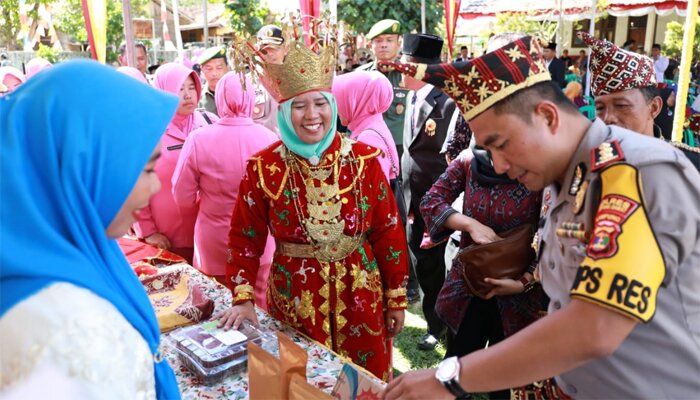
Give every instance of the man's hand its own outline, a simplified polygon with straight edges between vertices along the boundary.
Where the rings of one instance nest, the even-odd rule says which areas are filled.
[[[406,400],[415,399],[419,400],[430,399],[438,400],[439,399],[454,399],[454,397],[435,377],[435,368],[415,371],[407,372],[390,382],[387,386],[383,394],[382,398],[386,400],[397,399]]]

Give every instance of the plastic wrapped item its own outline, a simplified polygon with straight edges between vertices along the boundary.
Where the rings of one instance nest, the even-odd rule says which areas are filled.
[[[168,340],[176,352],[180,361],[196,376],[206,385],[217,384],[227,377],[246,370],[247,364],[247,345],[251,342],[261,346],[275,337],[271,334],[263,332],[247,323],[242,323],[238,330],[232,330],[226,331],[216,328],[217,320],[181,328],[170,333]]]

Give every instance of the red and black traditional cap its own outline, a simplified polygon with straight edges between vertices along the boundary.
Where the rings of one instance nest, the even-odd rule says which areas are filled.
[[[591,88],[594,96],[606,95],[631,89],[657,85],[653,61],[649,57],[622,49],[613,43],[603,39],[598,39],[585,32],[578,32],[578,36],[591,48],[590,70],[591,74]]]
[[[424,81],[441,89],[448,95],[453,98],[467,120],[471,120],[501,100],[521,90],[540,82],[552,80],[544,61],[538,41],[528,36],[514,41],[496,50],[469,61],[429,65],[425,64],[409,64],[378,61],[379,67],[385,70],[397,70],[416,79]]]

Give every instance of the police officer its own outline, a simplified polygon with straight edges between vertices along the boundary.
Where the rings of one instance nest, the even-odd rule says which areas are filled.
[[[375,23],[365,37],[370,41],[376,60],[370,63],[365,64],[357,69],[370,71],[377,70],[376,61],[396,61],[402,46],[401,25],[397,20],[389,19],[385,19]],[[384,72],[392,84],[394,91],[394,97],[390,108],[383,114],[384,120],[391,132],[397,147],[399,158],[401,158],[403,151],[404,123],[406,118],[407,104],[407,97],[408,91],[401,86],[402,78],[401,73],[394,71]]]
[[[257,33],[257,40],[256,45],[258,50],[262,56],[264,62],[272,64],[282,64],[288,51],[283,34],[282,30],[278,27],[274,25],[265,25]],[[263,125],[274,132],[278,132],[277,116],[278,104],[267,91],[262,84],[256,83],[256,98],[253,118],[256,123]]]
[[[534,243],[539,255],[539,277],[550,300],[549,314],[513,336],[489,348],[460,358],[446,358],[437,369],[404,373],[387,386],[385,399],[453,398],[471,392],[485,392],[521,385],[555,375],[561,391],[576,398],[695,398],[700,391],[700,217],[700,174],[678,150],[662,141],[612,125],[606,125],[602,120],[588,121],[552,81],[544,64],[539,44],[530,37],[518,39],[469,63],[432,66],[395,66],[445,89],[456,101],[472,128],[476,143],[491,152],[495,170],[519,181],[532,191],[545,189],[542,210],[544,223]]]
[[[215,89],[218,82],[229,70],[226,57],[226,46],[210,47],[202,53],[198,59],[198,62],[201,68],[201,72],[207,82],[204,89],[199,103],[199,107],[218,116],[215,100]]]
[[[662,109],[662,101],[657,88],[657,79],[652,58],[622,49],[607,40],[595,38],[584,32],[578,32],[579,37],[591,48],[591,78],[592,93],[595,97],[596,115],[606,123],[620,126],[645,135],[652,136],[662,139],[664,134],[659,126],[653,122]],[[700,170],[700,149],[686,145],[682,143],[672,142],[671,144],[680,149],[688,157],[698,170]]]

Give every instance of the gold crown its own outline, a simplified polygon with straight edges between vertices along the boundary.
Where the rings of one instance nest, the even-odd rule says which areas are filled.
[[[253,79],[259,81],[276,101],[280,103],[306,92],[316,90],[331,90],[337,62],[338,48],[334,25],[328,24],[320,20],[311,21],[311,32],[302,33],[299,25],[300,19],[291,16],[291,23],[283,24],[281,28],[284,41],[288,47],[288,52],[282,64],[271,64],[264,61],[255,42],[256,38],[238,40],[235,44],[232,53],[234,68],[238,71],[252,71]],[[304,42],[310,43],[310,49]]]
[[[273,98],[279,103],[283,102],[303,93],[314,90],[325,90],[330,91],[335,72],[337,46],[333,44],[323,47],[317,55],[299,41],[291,41],[289,51],[282,64],[261,63],[262,73],[259,73],[259,80]]]

